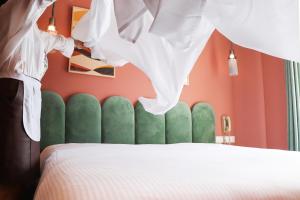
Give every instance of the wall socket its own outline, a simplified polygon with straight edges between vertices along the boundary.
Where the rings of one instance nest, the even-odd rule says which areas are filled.
[[[216,136],[216,143],[221,144],[235,144],[235,136]]]

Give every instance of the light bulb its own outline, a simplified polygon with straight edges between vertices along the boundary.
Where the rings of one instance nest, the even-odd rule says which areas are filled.
[[[233,50],[230,51],[229,59],[235,59],[235,55]]]
[[[49,25],[48,27],[48,31],[51,32],[56,32],[56,27],[53,25]]]

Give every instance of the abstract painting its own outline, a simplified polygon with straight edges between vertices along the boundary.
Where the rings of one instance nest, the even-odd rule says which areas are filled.
[[[115,76],[115,68],[101,60],[91,58],[91,53],[90,49],[86,48],[80,49],[75,48],[74,52],[72,56],[69,61],[69,72],[74,73],[89,75],[99,76],[104,77],[109,77],[114,78]],[[74,5],[72,15],[72,30],[81,18],[82,17],[88,12],[88,9],[84,8],[76,7]]]

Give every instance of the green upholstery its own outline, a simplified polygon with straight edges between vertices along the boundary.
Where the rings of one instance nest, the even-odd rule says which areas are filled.
[[[66,143],[101,143],[101,108],[99,103],[97,99],[93,96],[86,94],[78,94],[74,95],[68,100],[66,108]]]
[[[175,107],[168,112],[166,114],[166,141],[168,144],[175,143],[181,143],[192,142],[192,121],[191,112],[189,107],[186,103],[182,102],[179,102]]]
[[[154,115],[149,113],[145,111],[141,103],[138,102],[135,108],[135,126],[136,144],[165,144],[165,116],[163,115]]]
[[[215,141],[215,119],[214,112],[212,108],[209,104],[203,103],[199,103],[195,105],[194,105],[192,110],[193,130],[193,142],[196,143],[214,143]]]
[[[65,105],[63,99],[57,94],[53,92],[47,91],[46,91],[42,93],[42,100],[41,123],[41,149],[43,149],[48,146],[55,144],[58,144],[65,143]]]
[[[203,103],[196,104],[191,111],[189,107],[186,103],[180,102],[171,110],[164,115],[156,116],[145,111],[142,105],[139,102],[134,109],[130,101],[123,97],[114,96],[107,99],[104,103],[102,109],[98,100],[93,96],[86,94],[77,94],[72,96],[68,101],[66,107],[60,95],[45,90],[42,94],[41,134],[41,148],[43,149],[49,145],[66,143],[100,143],[139,144],[156,144],[193,142],[198,143],[211,143],[215,141],[215,118],[213,109],[209,104]]]
[[[132,144],[136,143],[135,142],[135,138],[134,111],[133,107],[130,101],[123,97],[113,96],[106,100],[103,105],[102,114],[103,119],[102,120],[102,141],[105,143]]]

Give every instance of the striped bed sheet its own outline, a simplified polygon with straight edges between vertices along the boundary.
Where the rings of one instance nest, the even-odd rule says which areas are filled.
[[[64,144],[47,147],[41,154],[41,162],[42,176],[35,195],[35,200],[202,200],[243,200],[266,199],[270,200],[289,199],[300,200],[300,153],[276,150],[252,148],[215,144],[181,144],[159,145],[135,145],[113,144]]]

